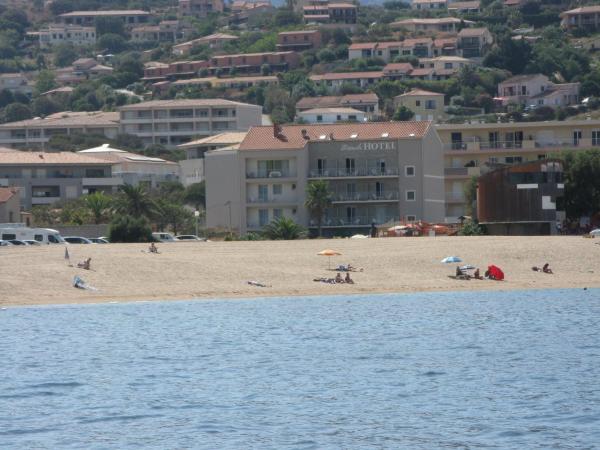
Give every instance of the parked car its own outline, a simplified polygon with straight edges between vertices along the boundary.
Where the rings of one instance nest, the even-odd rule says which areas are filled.
[[[107,244],[110,243],[106,240],[102,238],[89,238],[89,239],[92,243],[99,244]]]
[[[0,246],[12,246],[13,244],[8,241],[4,240],[0,240]]]
[[[23,242],[27,243],[29,245],[38,246],[42,245],[41,242],[39,242],[35,240],[23,240]]]
[[[100,239],[104,240],[108,243],[110,243],[110,239],[108,237],[104,236],[101,236],[97,238]]]
[[[593,237],[600,237],[600,228],[596,229],[595,229],[591,231],[590,231],[589,235]]]
[[[177,242],[177,240],[173,235],[173,234],[165,232],[154,232],[153,231],[152,236],[157,241],[166,243],[169,242]]]
[[[25,246],[30,245],[26,242],[21,240],[16,239],[7,240],[13,245],[18,246]]]
[[[182,241],[206,241],[206,238],[201,238],[195,235],[179,235],[175,236],[176,239]]]
[[[72,244],[92,244],[92,241],[87,238],[83,237],[71,236],[66,236],[68,237],[64,237],[64,239],[67,243]]]

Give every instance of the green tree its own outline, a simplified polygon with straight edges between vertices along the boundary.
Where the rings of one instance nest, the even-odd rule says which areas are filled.
[[[470,236],[483,235],[484,233],[482,228],[476,221],[472,220],[466,220],[462,225],[459,231],[458,230],[458,235],[463,236]]]
[[[278,240],[295,240],[305,236],[306,230],[292,219],[284,216],[282,216],[263,227],[263,234],[267,239]]]
[[[116,17],[97,17],[95,22],[96,28],[96,32],[97,38],[107,34],[112,34],[119,35],[125,37],[125,31],[123,22],[120,18]]]
[[[464,191],[466,207],[466,215],[472,216],[476,216],[476,203],[478,176],[472,176],[464,186],[463,192]]]
[[[32,118],[32,113],[29,107],[23,104],[19,103],[12,103],[7,106],[4,111],[4,118],[5,122],[12,122],[24,120]]]
[[[53,72],[49,70],[43,70],[39,72],[36,82],[35,90],[38,95],[51,90],[58,86],[56,82],[55,76]]]
[[[188,186],[185,191],[184,197],[184,201],[188,204],[194,206],[196,210],[205,209],[206,207],[206,188],[205,181],[198,183],[194,183]]]
[[[120,53],[126,50],[128,46],[127,41],[121,35],[109,33],[102,36],[98,39],[96,44],[96,48],[101,51],[107,51],[113,53]]]
[[[324,180],[317,180],[309,183],[306,190],[306,196],[305,205],[309,210],[311,215],[317,222],[318,232],[318,236],[322,236],[322,222],[326,209],[330,206],[332,199],[329,187],[328,182]]]
[[[129,184],[125,184],[120,187],[120,191],[115,202],[115,209],[119,214],[130,215],[136,217],[141,217],[152,218],[155,212],[155,205],[149,194],[141,185],[135,186]]]
[[[99,191],[88,195],[84,197],[84,204],[91,214],[93,218],[95,224],[100,224],[106,217],[112,201],[110,197],[103,193]]]
[[[411,120],[414,116],[414,112],[405,106],[400,106],[395,112],[393,118],[394,120],[401,121],[407,121]]]
[[[110,242],[148,242],[153,241],[152,235],[152,231],[146,217],[135,217],[128,215],[124,215],[122,216],[116,216],[112,221],[109,228],[109,238]]]
[[[77,58],[77,53],[73,45],[65,43],[61,43],[54,47],[54,62],[57,67],[66,67],[72,64]]]
[[[565,152],[563,156],[564,164],[565,191],[564,192],[565,208],[568,218],[577,219],[582,216],[592,216],[600,211],[600,150],[586,150],[588,151],[569,152]]]

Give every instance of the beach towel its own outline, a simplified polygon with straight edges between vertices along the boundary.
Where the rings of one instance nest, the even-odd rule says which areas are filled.
[[[73,280],[73,287],[80,289],[95,291],[99,290],[98,289],[94,287],[87,284],[83,279],[76,275]]]

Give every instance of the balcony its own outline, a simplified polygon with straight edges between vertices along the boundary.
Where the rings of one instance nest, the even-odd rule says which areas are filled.
[[[449,151],[497,151],[517,149],[524,150],[547,149],[555,149],[587,148],[600,146],[600,139],[581,138],[576,142],[573,140],[557,140],[541,141],[533,140],[511,141],[480,141],[476,140],[455,142],[443,144],[444,150]]]
[[[464,193],[460,192],[447,192],[445,198],[446,196],[446,202],[449,203],[462,203],[466,202],[466,199]]]
[[[31,200],[32,205],[47,205],[52,204],[61,200],[60,196],[51,196],[45,197],[47,196],[41,197],[33,196]]]
[[[447,177],[463,177],[480,176],[481,172],[479,167],[446,167],[444,170],[444,175]]]
[[[247,203],[253,205],[263,204],[276,205],[296,205],[298,202],[297,198],[293,197],[253,197],[251,196],[247,198]]]
[[[322,223],[322,228],[360,227],[370,227],[372,223],[379,224],[393,222],[398,222],[400,218],[390,216],[381,220],[370,216],[356,216],[351,218],[343,217],[325,218]],[[311,220],[309,227],[314,228],[318,227],[316,222],[317,221]]]
[[[123,184],[123,179],[119,177],[87,177],[82,179],[82,184],[84,187],[89,186],[118,186]]]
[[[309,178],[339,178],[343,177],[350,178],[372,178],[395,177],[399,176],[399,170],[396,168],[383,169],[377,168],[367,168],[363,169],[309,169]]]
[[[334,193],[332,196],[332,203],[346,203],[369,202],[396,202],[399,198],[399,192],[395,191],[381,192],[368,192],[356,192],[351,194],[343,193]]]
[[[296,178],[296,172],[288,169],[280,169],[278,170],[264,170],[250,171],[246,173],[246,177],[250,179],[268,179],[291,178]]]

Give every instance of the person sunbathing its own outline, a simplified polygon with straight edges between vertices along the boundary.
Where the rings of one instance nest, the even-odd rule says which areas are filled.
[[[86,270],[90,270],[91,261],[91,257],[90,257],[85,260],[78,262],[77,267]]]
[[[342,278],[341,273],[338,272],[335,278],[335,283],[344,283],[344,279]]]
[[[542,270],[544,273],[553,274],[553,272],[551,268],[549,267],[549,263],[545,263],[542,269]]]
[[[154,242],[152,242],[149,248],[149,252],[152,253],[158,253],[158,250]]]
[[[351,279],[350,274],[351,273],[347,272],[345,277],[344,282],[348,284],[354,284],[354,281]]]

